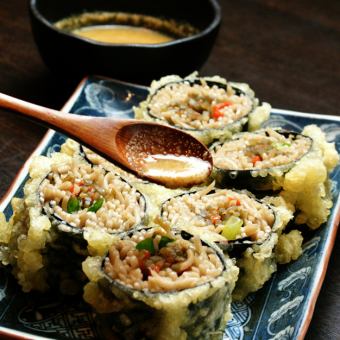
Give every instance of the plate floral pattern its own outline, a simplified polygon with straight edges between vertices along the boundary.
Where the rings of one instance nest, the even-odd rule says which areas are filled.
[[[323,279],[335,238],[339,221],[340,202],[339,198],[340,174],[340,165],[332,172],[334,204],[328,222],[318,230],[304,243],[302,256],[296,261],[284,266],[280,266],[278,270],[260,291],[247,297],[242,303],[232,303],[233,317],[225,329],[224,340],[230,339],[235,340],[266,339],[279,340],[302,339],[306,332]],[[96,326],[92,312],[85,302],[60,296],[32,293],[26,294],[22,292],[7,268],[0,268],[0,335],[13,336],[20,338],[96,339],[104,338],[101,329]],[[133,107],[147,96],[148,90],[144,87],[98,77],[90,77],[84,79],[74,94],[65,106],[63,110],[83,115],[124,117],[133,118]],[[335,117],[273,109],[271,117],[265,126],[279,126],[300,132],[306,124],[316,124],[326,133],[328,140],[336,143],[336,148],[340,153],[340,119]],[[23,186],[27,178],[29,159],[25,164],[11,188],[0,204],[0,208],[8,218],[12,214],[10,201],[13,196],[22,196]],[[34,153],[47,155],[58,150],[65,140],[65,136],[50,130]]]

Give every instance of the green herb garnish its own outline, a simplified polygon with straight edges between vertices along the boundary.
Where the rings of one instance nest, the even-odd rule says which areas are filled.
[[[80,200],[77,198],[73,196],[68,200],[67,207],[67,212],[71,214],[72,213],[78,211],[80,208]]]
[[[97,200],[88,208],[89,213],[90,212],[97,212],[102,206],[104,202],[104,198],[101,198]]]
[[[225,221],[223,221],[223,228],[221,234],[228,240],[236,240],[237,236],[241,234],[241,228],[243,224],[243,220],[240,218],[236,216],[232,215]]]
[[[159,250],[160,249],[164,247],[169,243],[174,241],[174,239],[172,239],[166,236],[162,236],[158,245]]]
[[[152,238],[147,238],[141,241],[136,245],[136,249],[141,250],[145,250],[149,251],[151,255],[153,255],[155,254],[155,250]]]
[[[288,142],[275,142],[277,143],[273,143],[273,147],[279,150],[284,148],[287,147],[291,147],[292,144]]]

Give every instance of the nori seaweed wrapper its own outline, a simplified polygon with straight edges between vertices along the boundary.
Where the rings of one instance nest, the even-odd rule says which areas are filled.
[[[280,182],[285,173],[292,169],[299,160],[309,153],[312,147],[312,141],[310,137],[302,135],[296,132],[277,129],[278,130],[272,130],[286,139],[291,138],[292,142],[298,138],[304,138],[309,144],[306,150],[299,158],[287,161],[286,163],[263,168],[257,168],[255,163],[253,168],[249,169],[228,169],[216,164],[213,170],[212,176],[216,181],[217,186],[223,188],[233,187],[241,189],[245,188],[249,190],[262,191],[277,190],[280,188],[278,183]],[[261,136],[270,138],[267,130],[260,130],[252,133],[246,132],[233,135],[231,139],[224,142],[217,142],[210,146],[210,151],[214,154],[218,148],[229,143],[234,143],[242,140],[243,136]],[[276,148],[284,156],[287,149],[295,147],[293,146],[295,145],[286,143],[287,148],[284,141],[280,145],[276,146],[266,145],[267,148]],[[252,146],[256,151],[260,150],[259,145],[263,145],[258,141],[258,145]],[[241,152],[245,152],[247,147],[249,148],[248,153],[250,153],[251,148],[248,143]],[[264,149],[259,152],[265,152],[268,150]],[[253,155],[258,155],[258,152]],[[278,141],[276,144],[280,144]]]
[[[239,277],[233,295],[236,300],[241,300],[250,293],[259,290],[276,270],[275,246],[282,231],[293,217],[294,208],[286,203],[281,197],[265,197],[261,200],[257,200],[255,196],[246,190],[238,191],[234,190],[212,189],[206,188],[201,190],[203,198],[220,191],[225,191],[229,195],[234,192],[246,195],[251,199],[262,205],[266,206],[273,215],[274,219],[271,225],[271,230],[264,239],[252,240],[248,237],[241,237],[234,240],[226,240],[222,235],[215,232],[204,227],[194,226],[193,220],[191,224],[189,214],[174,219],[174,223],[163,217],[166,223],[170,223],[172,227],[179,228],[187,231],[195,235],[199,235],[203,240],[210,242],[214,242],[224,253],[227,258],[231,257],[236,259],[236,264],[240,269]],[[164,203],[180,198],[186,195],[192,195],[198,191],[189,193],[185,193],[172,198]],[[201,218],[209,218],[204,210],[199,209]],[[197,209],[198,205],[193,204],[190,207]],[[164,206],[162,212],[164,215]]]
[[[173,126],[191,134],[205,144],[208,145],[215,140],[224,140],[231,137],[235,133],[242,131],[242,129],[254,130],[259,128],[263,122],[269,118],[271,108],[268,103],[264,103],[260,104],[253,91],[248,84],[232,82],[227,82],[225,79],[218,76],[210,77],[198,77],[197,73],[194,73],[184,78],[174,75],[164,77],[157,81],[152,82],[150,89],[150,93],[147,99],[134,108],[135,114],[135,118],[157,122],[163,124],[171,125],[167,120],[157,117],[150,112],[149,105],[155,94],[159,90],[168,85],[182,83],[186,83],[194,85],[205,84],[212,88],[214,86],[225,90],[228,86],[233,89],[235,95],[240,97],[243,96],[248,97],[252,104],[250,110],[238,119],[218,128],[204,128],[200,129],[179,127],[174,124]]]
[[[109,245],[118,233],[111,232],[106,228],[101,228],[97,226],[80,228],[67,222],[49,210],[50,206],[44,204],[43,198],[40,193],[42,182],[56,169],[70,163],[74,162],[85,165],[83,157],[56,152],[49,157],[40,156],[35,158],[30,167],[30,176],[24,187],[24,199],[14,198],[12,202],[13,210],[13,215],[9,222],[4,224],[9,234],[1,241],[0,260],[5,265],[10,264],[13,268],[13,273],[25,293],[32,290],[45,291],[55,288],[65,294],[75,294],[80,292],[86,278],[81,269],[81,264],[88,254],[101,255],[106,253]],[[142,210],[144,217],[135,225],[130,226],[134,229],[139,223],[146,222],[147,218],[146,210]],[[144,201],[143,209],[146,209],[146,203],[141,193],[139,198]],[[125,180],[120,179],[125,185],[130,186]],[[118,179],[119,175],[115,175]]]
[[[103,272],[103,257],[89,258],[83,264],[84,271],[91,281],[85,287],[84,299],[96,308],[98,314],[98,318],[108,329],[112,329],[114,334],[123,339],[220,339],[230,315],[231,294],[238,274],[238,270],[230,259],[226,259],[217,247],[202,241],[200,242],[214,251],[223,265],[223,269],[219,275],[209,281],[194,287],[175,291],[169,291],[153,292],[146,289],[140,290],[128,286],[117,280],[113,280]],[[192,235],[184,232],[183,237],[190,240]]]

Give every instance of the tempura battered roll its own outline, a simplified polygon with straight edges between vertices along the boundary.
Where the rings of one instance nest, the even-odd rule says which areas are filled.
[[[81,263],[88,254],[97,255],[105,254],[112,239],[121,233],[136,227],[140,224],[146,222],[147,216],[145,199],[141,193],[116,173],[107,171],[101,167],[91,165],[78,156],[56,152],[49,157],[40,156],[33,160],[30,170],[30,177],[24,188],[24,199],[17,199],[13,200],[14,217],[7,223],[10,230],[8,239],[1,252],[0,259],[5,265],[9,263],[14,267],[13,271],[24,291],[36,290],[45,291],[51,288],[59,290],[66,294],[73,294],[79,291],[84,283],[84,275],[81,269]]]
[[[260,190],[268,190],[275,191],[289,203],[293,205],[296,211],[295,222],[299,224],[306,224],[313,229],[320,227],[328,218],[332,204],[332,189],[331,173],[340,160],[334,144],[327,142],[326,137],[322,130],[315,125],[307,125],[301,133],[269,128],[252,133],[245,132],[235,135],[229,140],[222,143],[216,143],[211,146],[211,150],[215,168],[213,172],[213,176],[220,187],[239,187]]]
[[[260,106],[259,101],[255,96],[254,93],[247,84],[228,82],[224,79],[220,77],[198,77],[196,73],[184,78],[177,76],[168,76],[152,83],[149,97],[135,109],[136,118],[156,121],[160,123],[170,125],[183,130],[193,135],[205,144],[207,144],[216,139],[224,139],[230,137],[233,133],[238,132],[248,123],[252,129],[257,128],[263,120],[268,119],[270,111],[270,105],[265,103]]]
[[[279,236],[293,216],[292,212],[282,198],[268,198],[264,201],[258,200],[250,192],[225,189],[215,189],[211,186],[198,191],[179,195],[168,200],[162,205],[162,219],[173,227],[183,229],[208,241],[213,242],[223,250],[226,257],[232,257],[236,259],[236,264],[241,270],[233,296],[236,300],[241,300],[250,293],[259,290],[276,270],[275,248]]]
[[[199,238],[185,232],[166,230],[159,227],[130,232],[120,240],[115,241],[110,248],[107,256],[103,259],[99,258],[88,258],[83,265],[84,271],[91,281],[85,288],[84,299],[102,313],[111,313],[112,328],[122,339],[133,339],[145,337],[152,339],[184,339],[221,338],[227,321],[230,317],[230,309],[231,295],[238,271],[230,260],[225,260],[223,256],[215,246],[204,242]]]
[[[311,150],[312,144],[312,138],[295,132],[278,129],[269,128],[253,132],[245,132],[234,135],[229,141],[214,143],[210,148],[214,163],[214,169],[213,176],[216,180],[218,185],[222,187],[228,187],[249,188],[257,190],[274,190],[279,188],[279,183],[284,174],[293,168],[298,161],[306,155]]]

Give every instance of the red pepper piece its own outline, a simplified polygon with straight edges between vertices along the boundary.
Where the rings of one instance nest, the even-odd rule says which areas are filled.
[[[223,109],[225,107],[229,106],[233,104],[231,101],[227,101],[225,102],[224,102],[217,104],[212,107],[212,116],[214,119],[218,119],[219,117],[223,117],[224,115],[224,113],[219,110]]]
[[[214,215],[210,217],[211,221],[213,224],[217,224],[220,220],[220,216],[218,215]]]
[[[231,201],[235,201],[235,205],[238,206],[242,205],[241,204],[240,199],[233,197],[227,197],[227,201],[229,202]]]
[[[262,159],[260,155],[254,155],[251,160],[251,161],[253,165],[254,167],[256,163],[256,162],[261,161],[262,161]]]

